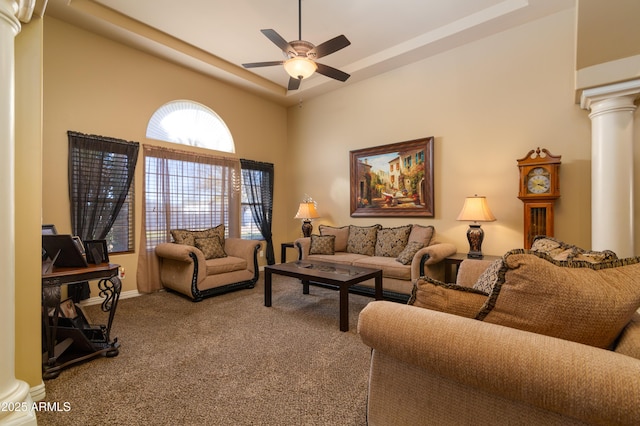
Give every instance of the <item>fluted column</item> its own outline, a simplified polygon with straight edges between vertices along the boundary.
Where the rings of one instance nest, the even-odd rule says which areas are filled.
[[[634,183],[633,150],[635,100],[640,94],[640,79],[585,90],[581,98],[581,107],[592,111],[589,115],[592,123],[592,164],[591,171],[592,249],[597,250],[611,249],[621,257],[635,256],[634,239]]]
[[[0,257],[0,403],[4,409],[0,413],[0,423],[15,425],[37,424],[34,412],[31,408],[32,401],[29,392],[28,384],[15,378],[15,234],[14,228],[15,220],[14,174],[15,128],[15,105],[14,75],[15,51],[14,46],[15,38],[21,27],[17,15],[28,14],[29,1],[0,0],[0,201],[0,234],[2,238],[3,253]]]

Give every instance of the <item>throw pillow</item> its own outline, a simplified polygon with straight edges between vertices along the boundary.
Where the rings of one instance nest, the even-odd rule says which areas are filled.
[[[459,286],[455,284],[447,284],[433,279],[429,277],[421,277],[415,281],[410,299],[409,298],[408,304],[419,307],[449,313],[468,318],[474,318],[478,313],[484,304],[487,298],[487,294],[477,290],[467,287]]]
[[[195,238],[210,238],[216,236],[220,239],[220,242],[224,248],[225,238],[225,230],[224,223],[213,228],[202,230],[194,231],[182,229],[172,230],[170,232],[175,243],[195,246]]]
[[[429,246],[435,234],[435,229],[432,225],[425,226],[414,224],[407,242],[416,241],[422,242],[424,247]]]
[[[504,264],[502,258],[491,263],[484,272],[480,275],[475,283],[472,287],[477,290],[481,291],[489,295],[498,281],[500,272],[502,269]]]
[[[228,256],[226,254],[218,236],[212,236],[214,237],[200,238],[195,238],[195,247],[199,249],[204,253],[205,259],[210,259],[223,258]]]
[[[175,244],[183,244],[191,246],[194,246],[195,243],[193,235],[190,230],[179,229],[174,230],[170,231]]]
[[[377,238],[375,248],[375,256],[392,257],[397,257],[407,245],[408,238],[412,228],[412,226],[410,225],[392,228],[382,228],[377,231]]]
[[[573,245],[568,244],[554,238],[545,236],[536,236],[532,244],[531,251],[548,254],[555,260],[564,260],[571,261],[575,260],[586,261],[593,263],[598,263],[618,259],[617,255],[612,251],[608,250],[600,251],[589,251]]]
[[[334,250],[340,252],[346,252],[349,234],[349,226],[339,227],[333,227],[325,225],[319,225],[319,231],[321,236],[335,235],[335,243]]]
[[[418,251],[424,247],[423,243],[419,241],[409,241],[402,252],[398,256],[395,260],[405,265],[407,265],[412,263],[413,258]]]
[[[335,253],[335,243],[336,235],[329,235],[323,236],[312,234],[310,244],[310,248],[309,255],[315,254],[332,255]]]
[[[380,225],[375,225],[367,227],[362,227],[350,225],[349,230],[349,234],[346,251],[350,253],[367,255],[369,256],[373,256],[375,252],[375,247],[378,229],[380,228]]]
[[[517,249],[504,255],[504,274],[499,273],[499,278],[485,304],[476,319],[607,349],[611,346],[640,306],[640,257],[597,263],[582,261],[557,261],[545,254]]]

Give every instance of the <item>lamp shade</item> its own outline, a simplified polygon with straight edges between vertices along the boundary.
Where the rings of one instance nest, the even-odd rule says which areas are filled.
[[[316,70],[317,66],[315,62],[309,59],[302,57],[294,57],[285,61],[283,66],[287,73],[293,78],[302,79],[310,77]]]
[[[319,218],[320,217],[317,211],[313,202],[304,202],[299,204],[299,208],[294,218],[297,219],[301,219],[306,220]]]
[[[487,197],[474,195],[473,197],[468,197],[466,198],[462,209],[457,218],[457,220],[462,221],[487,222],[497,220],[490,210],[486,198]]]

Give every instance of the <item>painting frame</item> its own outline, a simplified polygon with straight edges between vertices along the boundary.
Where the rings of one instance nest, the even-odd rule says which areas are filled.
[[[434,196],[434,136],[350,151],[350,217],[435,217]]]
[[[108,249],[107,248],[106,240],[85,240],[84,243],[85,250],[87,263],[94,264],[98,265],[104,263],[109,263]]]

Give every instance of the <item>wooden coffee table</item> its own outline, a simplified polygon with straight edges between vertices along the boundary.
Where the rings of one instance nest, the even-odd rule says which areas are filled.
[[[309,283],[319,283],[329,287],[339,289],[340,330],[344,332],[349,330],[348,292],[350,286],[371,279],[375,279],[375,300],[381,300],[383,295],[382,282],[382,270],[309,260],[304,260],[293,262],[265,266],[265,306],[270,307],[272,303],[272,274],[282,275],[297,278],[302,281],[304,294],[309,294]]]

